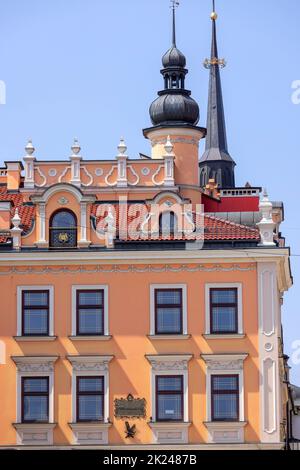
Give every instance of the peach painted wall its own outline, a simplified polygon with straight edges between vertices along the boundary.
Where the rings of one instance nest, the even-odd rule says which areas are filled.
[[[207,441],[207,432],[203,423],[206,419],[206,397],[205,364],[200,357],[200,353],[250,353],[244,363],[245,407],[245,418],[248,422],[245,431],[246,442],[259,442],[259,384],[257,298],[257,275],[255,267],[248,271],[183,272],[103,273],[76,273],[76,266],[71,266],[75,273],[65,272],[57,275],[52,272],[42,273],[4,275],[6,268],[1,268],[0,275],[2,292],[6,292],[1,301],[0,329],[1,333],[0,340],[4,341],[6,346],[6,364],[0,366],[0,383],[6,383],[5,387],[0,387],[1,418],[0,435],[0,445],[16,444],[16,433],[12,425],[16,420],[16,367],[10,356],[17,355],[59,355],[59,359],[55,364],[55,420],[58,424],[54,431],[54,444],[67,444],[72,442],[72,432],[68,425],[71,420],[71,385],[72,367],[66,359],[66,355],[111,354],[115,356],[109,365],[110,399],[109,415],[114,424],[109,431],[109,443],[133,444],[150,443],[152,434],[147,423],[151,415],[150,387],[151,367],[144,354],[183,353],[192,353],[194,357],[189,364],[189,418],[193,423],[189,431],[189,439],[191,443],[201,443]],[[243,286],[243,317],[246,338],[233,340],[207,340],[202,336],[205,330],[205,309],[204,288],[205,284],[215,282],[241,282]],[[188,340],[155,341],[148,338],[150,319],[150,288],[151,283],[187,283],[188,303],[188,332],[193,336]],[[109,329],[113,337],[108,341],[71,341],[68,337],[71,333],[71,286],[75,284],[107,284],[109,288]],[[54,309],[55,326],[54,331],[58,338],[53,342],[16,342],[13,338],[17,329],[17,285],[54,285],[55,296]],[[137,427],[137,434],[134,440],[125,439],[124,430],[124,420],[115,420],[113,402],[115,398],[126,397],[129,393],[147,400],[147,420],[135,420]],[[41,270],[43,266],[33,268]],[[92,270],[92,265],[85,268]]]

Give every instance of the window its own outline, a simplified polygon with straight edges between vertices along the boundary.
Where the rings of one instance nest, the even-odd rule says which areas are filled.
[[[211,410],[212,421],[239,421],[239,379],[238,375],[211,375],[211,391],[212,395],[211,400],[212,412]]]
[[[210,333],[215,334],[233,334],[238,333],[238,288],[210,288]]]
[[[28,423],[41,422],[45,423],[49,421],[49,377],[22,377],[22,423]]]
[[[50,247],[55,248],[71,248],[77,246],[77,220],[75,214],[68,210],[64,209],[58,211],[53,214],[50,220]]]
[[[77,401],[76,405],[77,409],[77,422],[98,421],[104,421],[104,377],[95,376],[97,377],[87,376],[83,377],[77,376]]]
[[[183,421],[183,376],[179,375],[175,376],[156,376],[156,417],[157,421]]]
[[[36,291],[32,290],[22,290],[22,336],[38,336],[49,335],[49,290],[40,290]]]
[[[104,290],[76,290],[76,315],[77,335],[104,335]]]
[[[159,234],[164,236],[168,236],[172,235],[178,231],[177,222],[177,218],[174,212],[164,212],[160,214],[159,219]]]
[[[183,334],[183,314],[182,299],[182,289],[155,289],[155,334]]]

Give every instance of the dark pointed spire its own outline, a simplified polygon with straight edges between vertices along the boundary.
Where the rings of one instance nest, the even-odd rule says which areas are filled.
[[[217,14],[215,11],[215,1],[213,0],[213,11],[211,15],[212,25],[211,59],[205,59],[204,66],[210,70],[209,89],[207,123],[207,133],[205,151],[200,161],[200,185],[205,186],[209,179],[214,179],[218,183],[219,187],[235,187],[234,171],[235,163],[229,154],[227,142],[225,116],[224,111],[220,71],[226,64],[224,59],[219,59],[218,52],[216,26]]]

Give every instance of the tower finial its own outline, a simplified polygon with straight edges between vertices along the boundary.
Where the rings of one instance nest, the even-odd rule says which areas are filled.
[[[176,9],[179,5],[179,1],[177,0],[171,0],[171,4],[173,20],[172,29],[172,46],[175,47],[176,47],[176,15],[175,13]]]
[[[212,0],[212,9],[211,18],[214,22],[218,17],[218,16],[216,12],[215,5],[215,0]]]

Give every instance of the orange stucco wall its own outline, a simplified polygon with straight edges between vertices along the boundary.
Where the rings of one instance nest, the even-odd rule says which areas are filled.
[[[245,442],[259,442],[259,377],[258,354],[257,274],[255,266],[247,271],[242,270],[190,272],[122,272],[76,272],[77,266],[70,267],[75,273],[66,272],[53,275],[53,266],[46,273],[38,273],[44,267],[34,267],[38,272],[11,275],[4,266],[0,271],[1,290],[7,294],[1,298],[0,339],[6,345],[5,364],[0,365],[0,383],[6,386],[0,388],[1,418],[0,435],[0,445],[16,444],[16,431],[12,425],[16,420],[16,367],[10,356],[27,355],[59,355],[59,359],[55,364],[54,388],[55,394],[54,420],[57,424],[54,433],[54,444],[67,444],[72,442],[72,432],[68,424],[71,420],[71,386],[72,368],[66,357],[67,355],[112,354],[114,358],[109,365],[110,396],[109,415],[113,423],[109,431],[109,442],[128,444],[151,443],[153,435],[147,423],[151,415],[150,383],[151,367],[144,354],[189,353],[195,355],[189,363],[188,385],[189,389],[189,418],[192,424],[189,430],[189,443],[199,443],[207,441],[207,431],[203,423],[206,419],[206,387],[205,364],[200,357],[200,353],[250,353],[244,364],[245,418],[248,423],[245,429]],[[243,286],[243,315],[245,338],[232,340],[206,340],[203,336],[205,329],[205,283],[241,282]],[[85,285],[106,284],[109,288],[109,328],[112,339],[108,341],[73,341],[68,338],[71,333],[71,286],[76,284]],[[183,283],[187,285],[188,331],[192,337],[187,340],[151,340],[147,337],[150,326],[150,285],[159,283]],[[16,342],[13,337],[17,332],[17,285],[40,285],[54,285],[54,332],[58,339],[52,342]],[[135,420],[138,430],[134,440],[125,439],[124,420],[114,419],[114,398],[126,397],[129,393],[147,400],[147,420]],[[93,270],[92,265],[84,268]],[[26,267],[19,266],[20,272]]]

